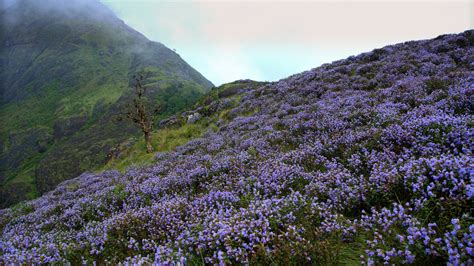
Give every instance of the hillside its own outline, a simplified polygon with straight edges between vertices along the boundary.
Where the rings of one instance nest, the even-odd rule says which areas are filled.
[[[222,123],[229,120],[233,115],[229,114],[232,109],[238,106],[243,92],[254,89],[269,83],[249,80],[238,80],[214,88],[203,96],[194,106],[183,112],[178,113],[160,121],[158,127],[159,129],[154,132],[152,139],[152,145],[157,154],[153,154],[146,153],[144,138],[135,139],[124,143],[115,149],[106,165],[105,165],[98,170],[109,170],[114,169],[124,173],[129,168],[140,167],[152,165],[157,155],[166,152],[174,151],[178,147],[185,144],[190,140],[202,137],[205,133],[211,130],[217,130]]]
[[[2,6],[1,12],[2,30],[0,37],[2,70],[0,74],[0,117],[2,124],[0,131],[0,208],[22,200],[35,197],[53,188],[62,181],[76,176],[84,171],[96,168],[106,163],[107,156],[113,148],[132,136],[136,136],[138,132],[133,126],[115,121],[112,117],[122,110],[131,93],[130,84],[132,76],[138,72],[144,72],[151,97],[164,107],[162,118],[192,105],[202,95],[211,88],[212,84],[180,58],[177,54],[160,43],[150,41],[142,35],[129,27],[97,0],[47,0],[43,1],[27,0],[18,0],[9,6]]]
[[[159,135],[172,139],[193,138],[184,145],[161,147],[154,158],[142,158],[130,148],[110,166],[122,168],[144,160],[154,161],[149,166],[130,167],[124,173],[114,170],[97,173],[87,173],[62,183],[55,189],[39,198],[0,211],[0,259],[10,263],[93,262],[143,262],[199,264],[314,264],[318,265],[389,264],[472,264],[474,234],[472,165],[473,160],[474,30],[454,35],[443,35],[431,40],[413,41],[386,47],[338,61],[268,84],[237,82],[237,89],[224,93],[232,84],[214,90],[191,111],[164,122],[156,133],[155,146],[160,145]],[[189,122],[178,122],[185,117],[194,117]],[[190,134],[176,134],[190,129]]]

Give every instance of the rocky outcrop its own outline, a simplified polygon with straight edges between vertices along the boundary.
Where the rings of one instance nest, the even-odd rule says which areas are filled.
[[[193,113],[187,116],[187,123],[189,124],[193,124],[197,122],[201,117],[201,115],[197,112],[195,113]]]

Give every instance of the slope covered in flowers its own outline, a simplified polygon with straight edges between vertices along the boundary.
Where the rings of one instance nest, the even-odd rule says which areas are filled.
[[[411,42],[390,46],[333,63],[254,89],[242,89],[240,103],[219,120],[215,129],[171,152],[157,154],[153,166],[130,170],[124,175],[112,170],[99,174],[85,174],[61,184],[53,191],[36,200],[0,212],[0,251],[3,262],[105,262],[218,263],[306,264],[353,263],[376,264],[391,263],[437,263],[472,264],[474,228],[473,213],[473,160],[474,31],[467,31],[457,35],[445,35],[432,40]]]

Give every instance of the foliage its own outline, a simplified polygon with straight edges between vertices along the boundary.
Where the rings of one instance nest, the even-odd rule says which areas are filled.
[[[432,40],[403,43],[322,66],[277,82],[242,91],[239,104],[214,115],[216,130],[211,130],[173,150],[156,154],[154,163],[148,167],[130,168],[124,173],[113,171],[87,173],[61,184],[54,190],[20,208],[0,210],[0,243],[1,259],[9,263],[57,263],[110,262],[178,264],[369,264],[436,264],[469,265],[473,263],[474,228],[472,214],[474,191],[472,180],[473,151],[472,104],[474,81],[470,67],[451,58],[448,53],[455,51],[464,63],[471,55],[472,42],[467,46],[459,39],[472,40],[473,30],[457,35],[445,35]],[[426,81],[434,77],[450,80],[448,85],[427,88]],[[367,91],[368,79],[352,71],[371,64],[362,73],[378,85]]]
[[[53,0],[36,1],[26,0],[20,5],[15,5],[2,15],[4,25],[0,40],[4,45],[0,58],[3,64],[0,73],[1,88],[0,113],[0,209],[25,199],[31,199],[54,188],[60,182],[76,176],[85,171],[102,166],[106,161],[110,149],[139,132],[131,126],[117,125],[109,120],[121,110],[127,98],[129,84],[132,79],[131,74],[143,69],[149,72],[151,97],[164,107],[161,119],[193,105],[212,85],[171,50],[159,43],[152,42],[126,25],[98,1],[88,1],[83,5],[78,5],[79,1],[66,1],[59,9]],[[64,14],[69,7],[75,15]],[[21,186],[21,193],[14,193]]]

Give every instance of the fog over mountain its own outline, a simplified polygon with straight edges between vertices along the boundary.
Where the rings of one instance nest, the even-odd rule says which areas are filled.
[[[2,32],[0,37],[2,70],[0,74],[0,113],[2,124],[0,131],[0,206],[6,206],[26,198],[32,198],[53,188],[59,182],[104,164],[111,149],[125,140],[138,133],[132,126],[114,121],[111,117],[122,109],[130,94],[129,86],[132,76],[139,71],[144,71],[151,96],[163,105],[163,117],[189,106],[212,86],[210,82],[180,58],[177,54],[160,43],[151,41],[116,17],[111,10],[97,0],[74,0],[70,1],[48,0],[42,1],[18,0],[4,2],[1,10]]]

